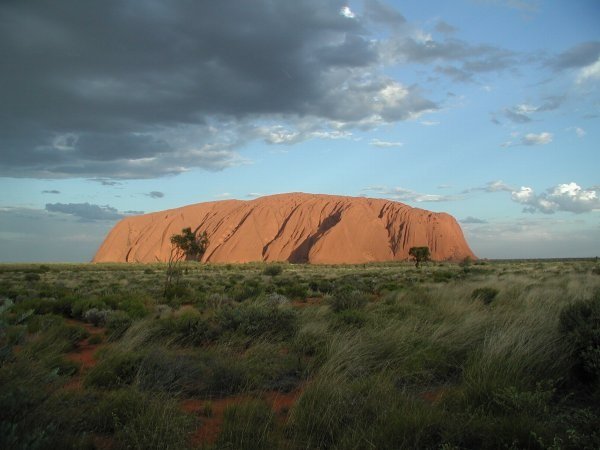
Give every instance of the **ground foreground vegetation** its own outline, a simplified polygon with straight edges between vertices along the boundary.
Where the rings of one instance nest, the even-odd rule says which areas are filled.
[[[466,261],[462,263],[424,263],[418,270],[411,262],[346,266],[271,264],[201,264],[183,261],[177,282],[165,290],[165,264],[37,264],[0,266],[0,449],[185,449],[598,449],[600,443],[600,266],[596,260],[540,261]]]

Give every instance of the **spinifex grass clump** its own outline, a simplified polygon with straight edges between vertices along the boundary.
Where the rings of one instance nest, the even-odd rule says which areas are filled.
[[[471,294],[471,298],[475,300],[481,300],[484,304],[488,305],[494,301],[499,292],[497,289],[490,287],[482,287],[474,290]]]
[[[589,300],[575,302],[565,307],[560,313],[560,330],[572,346],[573,373],[576,378],[586,383],[597,384],[600,379],[600,290]]]

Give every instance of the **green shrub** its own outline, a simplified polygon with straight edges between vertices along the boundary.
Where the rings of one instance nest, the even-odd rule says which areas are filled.
[[[247,350],[243,364],[244,374],[248,379],[249,387],[265,391],[271,391],[288,392],[294,389],[299,384],[302,377],[303,369],[301,361],[296,355],[289,353],[282,354],[281,345],[266,342],[262,342],[257,344]]]
[[[32,352],[42,354],[43,352],[50,353],[54,351],[61,352],[67,352],[76,348],[78,343],[89,336],[87,330],[81,326],[62,323],[58,323],[40,332],[36,339],[31,344],[31,348]]]
[[[273,439],[273,434],[274,422],[273,413],[270,409],[264,402],[256,400],[250,401],[230,406],[225,409],[223,426],[217,444],[219,448],[232,448],[242,450],[247,450],[272,449],[277,447]]]
[[[154,338],[159,340],[162,336],[171,338],[174,343],[184,346],[193,345],[193,346],[205,344],[212,342],[217,339],[221,332],[220,326],[212,321],[203,318],[196,314],[185,314],[181,316],[163,319],[157,321],[153,331]]]
[[[283,271],[283,269],[281,265],[277,264],[269,264],[264,268],[263,273],[264,275],[271,276],[275,276],[280,275]]]
[[[39,274],[37,273],[26,273],[24,277],[24,280],[28,282],[36,282],[40,280],[41,278]]]
[[[597,293],[593,299],[575,302],[565,307],[560,313],[559,326],[560,331],[569,341],[573,348],[572,356],[573,360],[573,373],[577,379],[586,382],[596,382],[600,377],[600,294]]]
[[[128,314],[123,311],[111,311],[107,316],[105,324],[109,332],[109,337],[111,340],[115,340],[121,337],[129,327],[131,325],[132,321]]]
[[[335,325],[340,326],[349,326],[359,328],[363,326],[367,323],[367,314],[363,311],[358,310],[354,309],[345,309],[336,314],[335,319]]]
[[[107,310],[111,309],[105,302],[97,298],[89,298],[85,299],[77,298],[73,299],[71,307],[71,315],[76,318],[84,320],[86,312],[93,309],[97,311]]]
[[[274,338],[287,338],[292,336],[296,332],[297,324],[296,312],[291,309],[265,306],[261,305],[244,305],[236,308],[225,308],[219,311],[217,316],[218,322],[223,330],[238,332],[250,337],[255,337],[266,336]]]
[[[116,439],[121,448],[142,450],[149,449],[182,449],[188,447],[188,434],[193,430],[194,422],[193,418],[182,411],[177,401],[168,397],[158,396],[150,399],[146,397],[142,403],[143,407],[123,423],[118,423],[116,427]]]
[[[244,280],[240,283],[235,285],[226,292],[234,301],[238,302],[242,302],[245,300],[259,297],[264,291],[264,286],[260,279],[247,279],[249,280]]]
[[[143,390],[167,392],[173,394],[183,394],[185,395],[202,393],[202,383],[207,375],[206,370],[193,358],[188,355],[180,355],[169,353],[167,349],[162,348],[151,351],[147,354],[141,362],[137,376],[137,382],[139,387]]]
[[[84,381],[86,386],[90,386],[102,388],[114,388],[124,386],[133,383],[143,359],[143,356],[137,353],[114,353],[106,356],[95,366],[89,371]]]
[[[329,304],[334,312],[339,312],[345,310],[363,308],[368,302],[368,295],[363,292],[355,290],[344,289],[335,293],[329,300]]]
[[[92,308],[88,310],[83,314],[83,319],[87,322],[97,327],[102,326],[106,323],[107,318],[111,311],[112,310],[99,310],[96,308]]]
[[[99,334],[92,334],[88,340],[88,343],[91,345],[97,345],[103,342],[103,337]]]
[[[311,291],[318,292],[325,294],[332,293],[335,289],[335,281],[328,279],[314,279],[309,282],[308,286]]]
[[[489,287],[481,287],[483,288],[478,288],[474,290],[471,294],[471,298],[474,300],[481,300],[484,304],[488,305],[495,299],[499,292],[497,289]]]

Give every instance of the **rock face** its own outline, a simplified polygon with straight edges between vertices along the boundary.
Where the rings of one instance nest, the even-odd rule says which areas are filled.
[[[461,228],[453,217],[445,213],[435,213],[384,199],[294,193],[268,196],[249,201],[231,200],[201,203],[170,210],[125,218],[112,229],[95,255],[93,262],[146,262],[167,261],[170,251],[170,236],[179,233],[186,227],[207,232],[210,242],[202,261],[213,262],[287,261],[297,263],[333,264],[338,263],[359,263],[409,259],[408,252],[412,246],[428,246],[433,260],[462,260],[467,256],[475,258],[464,238]]]

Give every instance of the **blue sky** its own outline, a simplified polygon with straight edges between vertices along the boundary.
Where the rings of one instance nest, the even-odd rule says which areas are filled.
[[[600,5],[597,1],[459,0],[450,2],[305,0],[287,2],[229,0],[211,5],[180,1],[105,1],[91,6],[72,0],[51,8],[46,2],[4,2],[0,7],[0,52],[6,65],[0,74],[0,189],[0,261],[89,261],[110,228],[122,217],[200,202],[232,198],[247,200],[281,192],[305,192],[390,198],[419,208],[449,212],[459,220],[471,247],[480,258],[574,257],[600,255]]]

